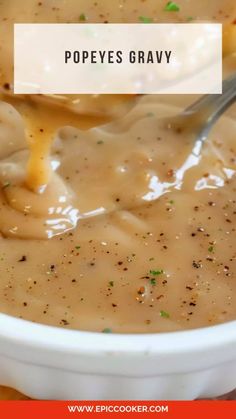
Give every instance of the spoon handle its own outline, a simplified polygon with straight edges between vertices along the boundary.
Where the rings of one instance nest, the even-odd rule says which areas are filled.
[[[189,107],[184,111],[184,115],[189,115],[193,114],[197,115],[202,116],[202,121],[205,126],[206,130],[210,129],[212,125],[222,114],[236,99],[236,73],[223,81],[222,88],[222,94],[211,94],[203,96],[199,100]]]

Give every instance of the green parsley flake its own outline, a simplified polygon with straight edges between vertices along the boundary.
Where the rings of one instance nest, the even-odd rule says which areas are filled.
[[[154,259],[154,257],[152,257],[148,259],[150,260],[148,261],[153,261]]]
[[[109,281],[109,286],[113,287],[114,285],[114,281]]]
[[[81,247],[82,246],[75,246],[75,247],[78,251]]]
[[[103,140],[99,140],[98,142],[97,140],[97,144],[103,144],[105,142]]]
[[[214,251],[214,247],[212,246],[211,245],[208,249],[208,252],[213,252]]]
[[[160,316],[164,318],[169,318],[170,317],[169,313],[163,310],[160,311]]]
[[[112,333],[112,330],[109,328],[104,328],[102,331],[102,333]]]
[[[79,20],[82,21],[86,21],[86,17],[84,13],[81,13],[79,17]]]
[[[139,19],[140,22],[145,23],[152,23],[153,21],[153,19],[148,17],[142,16],[140,16]]]
[[[155,278],[151,278],[150,281],[151,285],[156,285],[156,279]]]
[[[169,204],[173,205],[174,204],[174,200],[170,200],[169,203]]]
[[[150,274],[155,276],[160,275],[164,273],[165,272],[161,269],[162,270],[150,270],[149,272]]]
[[[180,8],[175,2],[169,1],[166,5],[164,9],[164,11],[177,12],[181,9]]]

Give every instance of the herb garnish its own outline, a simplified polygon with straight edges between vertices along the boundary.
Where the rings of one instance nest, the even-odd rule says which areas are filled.
[[[82,21],[86,21],[86,17],[84,13],[81,13],[79,17],[79,20]]]
[[[114,285],[114,281],[109,281],[109,286],[113,287]]]
[[[149,17],[141,16],[139,16],[139,20],[143,23],[152,23],[153,21],[153,19]]]
[[[74,247],[77,249],[78,250],[82,247],[78,245]]]
[[[160,316],[164,318],[169,318],[170,317],[169,313],[163,310],[160,311]]]
[[[155,278],[151,278],[150,281],[151,285],[156,285],[156,279]]]
[[[162,270],[150,270],[149,272],[150,274],[155,276],[160,275],[164,273],[165,272],[161,269]]]
[[[209,246],[208,251],[209,252],[213,252],[214,251],[214,247],[213,246]]]
[[[112,330],[109,328],[104,328],[102,331],[102,333],[112,333]]]
[[[169,11],[173,12],[171,11],[177,12],[181,9],[180,8],[175,2],[169,1],[166,5],[164,9],[164,11]]]

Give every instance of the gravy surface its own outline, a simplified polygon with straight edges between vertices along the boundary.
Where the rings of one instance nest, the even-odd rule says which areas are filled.
[[[236,201],[235,194],[236,149],[235,142],[236,130],[235,107],[217,123],[203,148],[202,157],[187,170],[185,164],[193,150],[193,140],[188,132],[173,132],[162,125],[161,118],[179,113],[193,98],[148,96],[139,98],[75,96],[57,97],[14,97],[11,90],[12,78],[12,22],[105,22],[138,22],[142,16],[151,17],[154,22],[165,21],[185,22],[193,19],[224,22],[227,30],[225,72],[236,70],[234,54],[230,58],[233,42],[235,1],[207,1],[178,1],[180,12],[164,12],[165,2],[117,2],[71,1],[62,2],[46,1],[27,1],[0,2],[0,39],[6,39],[1,48],[0,82],[2,87],[0,113],[0,311],[34,321],[64,327],[107,332],[140,333],[169,331],[200,327],[236,319],[236,263],[235,230]]]

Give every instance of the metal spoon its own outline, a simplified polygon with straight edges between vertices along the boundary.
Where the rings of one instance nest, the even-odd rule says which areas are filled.
[[[220,117],[236,100],[236,74],[230,75],[230,77],[223,81],[222,90],[222,94],[217,95],[213,94],[206,95],[202,97],[178,115],[173,117],[163,119],[162,122],[163,128],[169,130],[174,133],[188,134],[187,135],[193,147],[185,160],[176,172],[175,179],[171,186],[179,189],[181,187],[186,172],[193,167],[198,165],[201,159],[202,149],[210,131],[213,126]]]
[[[187,108],[179,115],[165,120],[165,125],[168,129],[179,132],[188,131],[192,133],[195,138],[195,142],[192,154],[199,158],[203,144],[207,138],[210,131],[213,126],[220,117],[236,100],[236,74],[230,75],[230,77],[223,81],[222,90],[222,94],[217,95],[213,94],[206,95],[202,97],[193,104]]]

